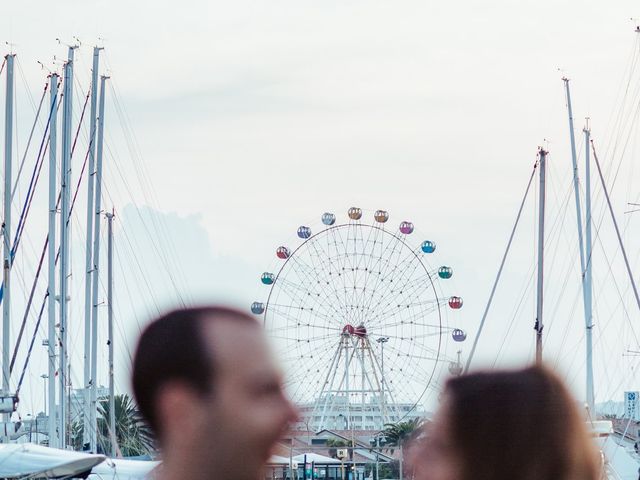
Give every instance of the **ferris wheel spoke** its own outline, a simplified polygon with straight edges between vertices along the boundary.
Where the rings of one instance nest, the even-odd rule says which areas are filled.
[[[406,303],[406,298],[419,298],[423,290],[429,290],[425,283],[418,281],[408,288],[400,286],[400,291],[392,290],[380,299],[379,305],[381,306],[376,314],[369,321],[374,324],[381,319],[383,320],[389,315],[393,313],[396,309],[416,307],[421,305],[418,303]],[[431,302],[430,306],[433,306],[432,310],[434,311],[440,308],[440,301],[436,299],[425,300],[423,304],[427,305]],[[402,297],[393,296],[393,294],[402,295]]]
[[[380,256],[380,260],[376,264],[378,275],[374,282],[374,285],[368,296],[368,301],[364,300],[368,308],[373,303],[377,297],[376,292],[378,292],[382,285],[389,285],[391,282],[384,283],[384,280],[387,275],[395,253],[398,252],[398,257],[404,244],[400,238],[394,235],[391,235],[391,249],[387,259],[381,254]],[[388,251],[390,247],[388,245],[385,250],[383,245],[381,245],[381,253],[382,253],[382,250]]]
[[[374,237],[369,246],[370,251],[366,257],[368,260],[365,264],[365,274],[364,283],[358,301],[363,307],[359,318],[360,322],[364,322],[369,318],[365,314],[374,298],[377,287],[380,281],[380,276],[382,273],[380,269],[380,263],[382,259],[384,246],[379,237],[384,234],[384,229],[376,228]],[[379,253],[376,254],[376,247],[379,246]]]
[[[331,298],[332,296],[331,288],[326,285],[332,286],[332,283],[329,278],[331,274],[330,270],[325,270],[323,262],[321,262],[317,265],[315,263],[312,256],[309,257],[311,265],[303,260],[299,255],[294,255],[289,259],[303,271],[307,272],[306,278],[310,279],[315,279],[317,284],[320,288],[323,298]],[[334,298],[336,299],[337,305],[341,306],[339,296],[335,295]],[[339,308],[333,308],[337,312]],[[323,267],[319,268],[318,265]]]
[[[418,275],[418,279],[425,277],[425,279],[430,280],[430,276],[428,272],[422,273],[422,264],[410,260],[415,260],[415,256],[409,255],[402,260],[401,262],[394,266],[382,280],[392,284],[395,280],[395,285],[400,287],[400,290],[416,279],[416,275]],[[412,268],[407,272],[409,266]]]
[[[398,295],[409,296],[413,298],[417,297],[420,298],[419,291],[421,289],[428,290],[431,285],[429,280],[429,276],[425,274],[425,275],[414,276],[411,280],[402,285],[391,285],[393,279],[390,279],[386,285],[388,286],[384,296],[378,298],[378,304],[388,301],[391,297],[395,297]],[[416,272],[412,271],[407,273],[415,274]]]
[[[406,380],[412,380],[418,383],[423,383],[426,385],[431,372],[412,364],[410,365],[406,362],[401,363],[397,363],[390,367],[388,370],[398,376],[402,376]],[[437,357],[436,359],[429,362],[429,363],[433,363],[437,362]],[[414,361],[420,360],[416,354]],[[386,369],[387,358],[385,356],[385,367]],[[396,387],[401,391],[402,387]],[[410,356],[409,358],[414,358],[414,356]]]
[[[292,263],[290,266],[291,271],[295,273],[300,280],[298,282],[286,281],[290,289],[295,289],[300,295],[297,296],[301,303],[308,303],[310,297],[321,307],[328,312],[333,311],[337,317],[341,315],[333,302],[323,302],[322,300],[326,298],[324,286],[321,281],[313,272],[307,271],[305,272],[302,264]],[[314,285],[313,280],[317,280]]]
[[[429,316],[433,313],[439,311],[440,307],[439,303],[433,304],[402,304],[392,305],[388,304],[384,306],[385,310],[378,316],[371,319],[370,325],[377,328],[381,328],[395,324],[385,323],[391,320],[395,320],[397,316],[406,319],[400,323],[410,324],[411,323],[418,323],[425,316]],[[412,320],[417,318],[419,321]]]
[[[315,313],[319,315],[323,313],[328,318],[335,317],[340,317],[340,313],[334,308],[332,304],[322,302],[323,297],[320,292],[308,290],[304,288],[303,284],[298,284],[287,280],[279,279],[279,293],[284,293],[292,302],[292,307],[296,306],[302,309],[305,308],[312,312],[317,306],[319,313]],[[275,300],[280,301],[279,295]]]
[[[416,322],[410,323],[403,321],[398,322],[385,325],[388,330],[383,331],[384,335],[391,338],[397,338],[401,339],[409,337],[407,335],[395,335],[387,331],[396,327],[400,327],[413,326],[423,328],[432,328],[436,331],[432,333],[425,333],[417,335],[411,335],[411,338],[424,338],[440,334],[442,329],[440,325],[436,324],[420,323]]]
[[[366,239],[364,234],[362,234],[363,227],[359,223],[354,227],[356,235],[354,239],[355,269],[355,273],[353,276],[353,296],[354,302],[359,295],[358,287],[362,281],[361,277],[365,276],[365,286],[361,290],[363,293],[366,286],[366,278],[368,271],[367,260],[370,260],[369,247],[372,235],[376,237],[378,230],[377,228],[368,228]],[[360,252],[358,252],[358,243],[362,243],[360,246]],[[356,239],[362,238],[361,242]],[[357,321],[361,319],[356,319]]]
[[[335,338],[335,334],[328,334],[321,336],[302,338],[296,337],[292,337],[281,335],[275,335],[271,334],[270,337],[276,340],[281,340],[279,341],[286,340],[292,342],[297,342],[314,343],[323,341],[329,338]]]
[[[330,229],[334,244],[336,247],[336,257],[339,261],[338,265],[338,276],[342,283],[343,289],[342,288],[343,293],[346,292],[347,283],[343,274],[347,268],[347,263],[349,260],[349,255],[340,252],[347,252],[347,246],[344,241],[339,228]],[[346,305],[348,304],[348,299],[345,293],[343,296],[343,304]],[[340,241],[340,248],[338,248],[338,241]],[[348,268],[350,268],[349,264]]]
[[[423,287],[425,290],[432,286],[431,276],[427,271],[419,268],[420,263],[412,262],[406,262],[412,258],[408,256],[400,265],[394,266],[392,270],[382,281],[389,285],[394,284],[390,294],[397,293],[408,295],[405,290],[409,289],[410,293],[415,293],[412,289]],[[409,269],[407,265],[411,266]]]
[[[289,371],[287,377],[287,382],[297,385],[297,388],[310,385],[314,383],[319,383],[319,378],[322,376],[321,365],[326,365],[327,360],[336,352],[336,342],[333,340],[325,343],[322,350],[319,355],[310,356],[303,353],[298,355],[293,355],[289,357],[285,357],[283,361],[289,361],[297,365],[293,371]],[[314,362],[304,362],[305,358],[312,358]]]
[[[378,314],[372,318],[369,324],[372,329],[381,330],[383,331],[392,326],[400,326],[397,324],[403,324],[407,326],[412,324],[421,325],[426,321],[426,318],[432,317],[434,313],[439,311],[438,305],[433,306],[429,305],[392,305],[388,302],[386,305],[382,305],[380,309],[384,309],[384,314]]]
[[[347,257],[349,265],[346,271],[346,277],[350,280],[345,282],[349,288],[345,293],[351,305],[357,304],[357,282],[359,263],[359,256],[363,254],[358,251],[360,242],[358,234],[359,223],[350,223],[346,231]],[[354,315],[349,318],[350,323],[355,323],[357,315]]]
[[[403,356],[409,354],[409,350],[418,349],[424,354],[430,356],[439,356],[439,349],[426,346],[412,340],[410,341],[405,339],[402,343],[402,348],[398,348],[392,347],[389,350],[396,353],[396,356]]]
[[[306,327],[311,328],[316,330],[327,331],[333,332],[333,335],[337,336],[341,333],[342,329],[325,325],[313,324],[309,321],[301,322],[299,318],[289,314],[283,311],[284,312],[278,312],[287,318],[295,322],[297,327]],[[289,330],[291,329],[291,325],[284,325],[280,327],[269,328],[269,332],[279,332]]]
[[[328,260],[329,256],[329,252],[324,253],[324,249],[321,254],[318,250],[318,245],[319,243],[314,240],[311,244],[319,260],[319,262],[323,267],[324,271],[325,271],[329,274],[324,277],[326,278],[330,278],[329,284],[331,288],[329,289],[332,294],[327,296],[327,301],[331,301],[329,300],[334,298],[337,304],[343,306],[343,299],[340,294],[336,286],[336,284],[333,280],[336,276],[338,272],[337,271],[333,272],[331,266],[331,264]]]

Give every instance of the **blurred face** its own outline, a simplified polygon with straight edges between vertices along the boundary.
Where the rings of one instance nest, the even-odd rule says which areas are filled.
[[[215,464],[216,472],[211,472],[219,478],[230,477],[237,479],[255,480],[263,465],[270,456],[275,443],[280,439],[290,423],[297,418],[297,412],[283,392],[282,376],[270,351],[262,330],[256,326],[235,322],[231,319],[206,326],[205,338],[214,353],[216,373],[212,395],[201,397],[196,406],[202,410],[202,422],[200,430],[201,445],[207,449],[206,457]]]
[[[429,426],[424,438],[410,449],[408,456],[414,472],[414,480],[462,480],[461,467],[462,458],[452,438],[449,425],[450,414],[449,409],[449,402],[445,400]]]

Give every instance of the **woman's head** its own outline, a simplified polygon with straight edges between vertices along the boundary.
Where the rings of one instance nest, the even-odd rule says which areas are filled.
[[[415,450],[415,477],[421,480],[596,480],[599,475],[599,460],[582,419],[572,398],[558,377],[545,368],[532,367],[523,370],[476,373],[452,379],[447,382],[441,407],[429,428],[423,445]]]

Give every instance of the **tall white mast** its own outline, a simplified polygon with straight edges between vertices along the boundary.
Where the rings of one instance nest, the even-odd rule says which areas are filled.
[[[567,106],[568,111],[573,173],[574,192],[576,209],[580,260],[580,268],[583,291],[583,300],[586,335],[586,396],[590,411],[594,412],[593,362],[592,355],[592,303],[591,270],[591,214],[589,148],[589,137],[588,126],[584,130],[587,143],[585,153],[586,157],[585,176],[586,187],[585,196],[585,205],[586,213],[585,226],[587,238],[583,240],[582,217],[580,199],[579,180],[572,109],[569,84],[569,78],[564,78]],[[585,241],[587,252],[585,256]]]
[[[111,440],[111,456],[113,459],[116,455],[117,440],[115,416],[115,396],[114,373],[114,346],[113,323],[113,221],[114,213],[107,213],[106,215],[108,222],[108,250],[107,254],[108,260],[108,280],[107,284],[108,288],[107,294],[108,316],[108,337],[109,359],[109,428]]]
[[[544,325],[543,322],[543,306],[544,252],[544,235],[546,188],[546,158],[547,152],[540,147],[539,152],[539,208],[538,231],[538,256],[537,279],[537,294],[536,317],[535,327],[536,333],[536,363],[541,365],[542,359],[542,338]]]
[[[2,232],[3,238],[3,269],[4,275],[3,300],[3,326],[2,359],[3,377],[2,388],[5,395],[10,393],[10,281],[11,249],[11,222],[12,156],[13,124],[14,82],[14,66],[15,54],[9,54],[5,56],[7,69],[5,115],[5,141],[4,164],[4,215]],[[12,414],[7,413],[3,414],[3,422],[9,422]]]
[[[50,77],[50,108],[49,159],[49,223],[48,246],[48,355],[48,402],[49,420],[48,424],[49,434],[49,447],[59,447],[57,432],[56,417],[56,344],[56,280],[55,276],[56,242],[57,188],[56,180],[57,126],[58,85],[59,76],[54,72]]]
[[[84,364],[84,388],[83,419],[84,423],[83,436],[83,443],[86,447],[90,442],[89,432],[91,428],[90,414],[91,410],[91,395],[90,390],[92,382],[95,382],[95,378],[91,377],[91,337],[92,289],[91,277],[93,268],[92,249],[93,220],[94,212],[94,193],[95,149],[97,106],[97,99],[99,64],[99,53],[102,48],[94,47],[93,52],[93,59],[90,112],[90,133],[89,160],[87,182],[87,214],[86,227],[85,292],[85,321]]]
[[[60,399],[59,420],[60,427],[59,431],[60,445],[63,449],[66,445],[66,421],[67,407],[66,403],[67,379],[67,340],[69,265],[70,246],[69,237],[69,220],[71,192],[71,159],[72,137],[73,70],[74,52],[77,46],[70,46],[68,50],[68,59],[64,66],[63,115],[63,122],[61,168],[61,206],[60,229],[61,233],[60,246],[60,294],[59,298],[60,306],[60,330],[59,369],[58,373],[60,388],[59,395]]]
[[[586,217],[585,221],[586,247],[586,260],[583,286],[585,299],[586,345],[586,396],[591,415],[595,415],[595,400],[592,349],[592,333],[593,329],[592,306],[592,226],[591,203],[590,159],[590,130],[587,122],[584,129],[585,141],[585,211]]]
[[[98,121],[96,160],[95,189],[95,198],[93,246],[92,304],[91,345],[91,376],[93,380],[91,387],[91,452],[97,452],[97,345],[98,305],[98,297],[99,275],[101,207],[102,173],[103,145],[104,141],[105,87],[107,76],[101,76]]]
[[[573,117],[569,83],[569,79],[564,76],[563,81],[565,85],[565,89],[569,121],[569,127],[571,150],[573,173],[574,195],[576,208],[578,235],[580,258],[581,276],[584,281],[585,263],[585,258],[581,207],[580,200],[579,181],[577,161]]]

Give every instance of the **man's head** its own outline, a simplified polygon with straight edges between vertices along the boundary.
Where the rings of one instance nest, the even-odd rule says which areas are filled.
[[[261,327],[254,318],[239,311],[223,307],[203,307],[170,312],[149,325],[140,338],[133,363],[133,388],[141,412],[154,431],[163,450],[165,461],[177,460],[197,470],[208,471],[215,470],[219,476],[254,480],[262,464],[266,461],[274,444],[298,413],[283,393],[281,375],[271,355]]]

